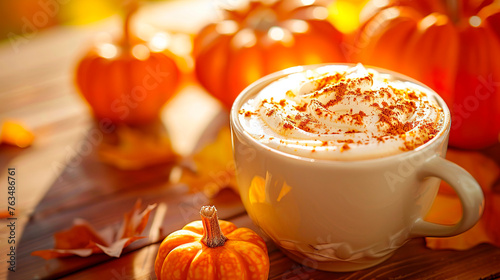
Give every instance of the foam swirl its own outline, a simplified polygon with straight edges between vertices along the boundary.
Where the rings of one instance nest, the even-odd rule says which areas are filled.
[[[254,98],[247,101],[239,112],[241,123],[252,136],[268,146],[292,154],[311,158],[343,160],[366,159],[394,154],[413,149],[427,142],[435,136],[441,128],[443,119],[443,112],[434,100],[415,84],[392,80],[386,75],[380,74],[373,70],[368,70],[359,65],[339,71],[339,66],[332,65],[289,75],[268,85]]]

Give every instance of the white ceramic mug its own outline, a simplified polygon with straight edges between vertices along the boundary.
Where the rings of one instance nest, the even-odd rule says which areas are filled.
[[[457,235],[472,227],[480,219],[484,204],[483,194],[480,187],[473,177],[462,168],[444,158],[446,152],[450,127],[450,112],[443,100],[431,89],[405,76],[387,70],[375,68],[379,73],[390,74],[396,79],[414,83],[437,101],[444,113],[444,124],[442,130],[429,142],[411,151],[375,159],[351,161],[317,160],[288,154],[268,147],[248,134],[239,121],[238,112],[242,105],[270,83],[288,74],[318,67],[319,65],[295,67],[271,74],[257,81],[245,89],[234,102],[230,117],[236,172],[241,198],[250,217],[288,256],[297,261],[326,271],[353,271],[373,266],[389,258],[393,252],[411,238],[429,236],[441,237]],[[443,225],[427,222],[423,219],[430,208],[437,193],[441,179],[449,183],[460,197],[464,215],[456,225]]]

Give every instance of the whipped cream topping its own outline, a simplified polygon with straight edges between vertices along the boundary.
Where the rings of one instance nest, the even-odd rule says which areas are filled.
[[[425,89],[413,83],[395,80],[389,74],[381,74],[371,69],[367,70],[359,63],[356,67],[333,65],[323,66],[315,69],[292,74],[273,82],[262,90],[253,98],[246,101],[239,111],[239,119],[246,131],[256,139],[269,147],[295,155],[316,159],[351,160],[367,159],[391,155],[414,149],[432,139],[442,128],[444,116],[443,111],[432,97],[425,93]]]

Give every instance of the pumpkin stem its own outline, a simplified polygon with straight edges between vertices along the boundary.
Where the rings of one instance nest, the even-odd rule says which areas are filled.
[[[124,5],[125,9],[125,18],[123,24],[123,42],[124,46],[129,47],[132,45],[131,38],[130,29],[130,25],[131,19],[133,15],[137,10],[139,5],[137,0],[127,0]]]
[[[446,0],[446,5],[448,9],[449,13],[449,15],[453,23],[458,23],[459,19],[459,4],[457,0]]]
[[[220,228],[217,213],[215,206],[202,206],[200,213],[204,229],[204,233],[202,238],[202,242],[207,246],[213,248],[224,245],[227,239],[223,234]]]

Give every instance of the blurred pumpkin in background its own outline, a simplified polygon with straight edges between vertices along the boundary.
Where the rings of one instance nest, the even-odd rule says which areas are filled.
[[[153,44],[162,40],[153,40],[149,42],[142,42],[130,34],[130,19],[138,7],[137,1],[130,1],[124,23],[123,39],[117,43],[111,42],[99,42],[97,46],[89,51],[78,64],[76,72],[76,83],[81,93],[90,106],[95,117],[99,119],[108,119],[115,123],[132,124],[143,124],[152,122],[158,119],[162,107],[174,93],[179,83],[179,70],[174,60],[169,56],[167,51]]]
[[[445,99],[452,113],[452,126],[450,134],[450,145],[461,148],[478,149],[493,145],[499,141],[500,125],[500,2],[489,0],[438,1],[432,0],[394,0],[384,1],[374,0],[369,2],[363,12],[366,19],[358,31],[356,39],[347,54],[350,59],[400,72],[416,79],[431,87]]]
[[[267,74],[290,67],[299,65],[332,62],[346,62],[339,46],[343,36],[327,19],[328,11],[325,5],[318,4],[319,1],[280,0],[276,1],[247,1],[241,6],[223,10],[224,18],[203,28],[195,38],[194,43],[195,70],[198,80],[212,95],[223,103],[226,108],[230,108],[237,95],[248,85]]]

